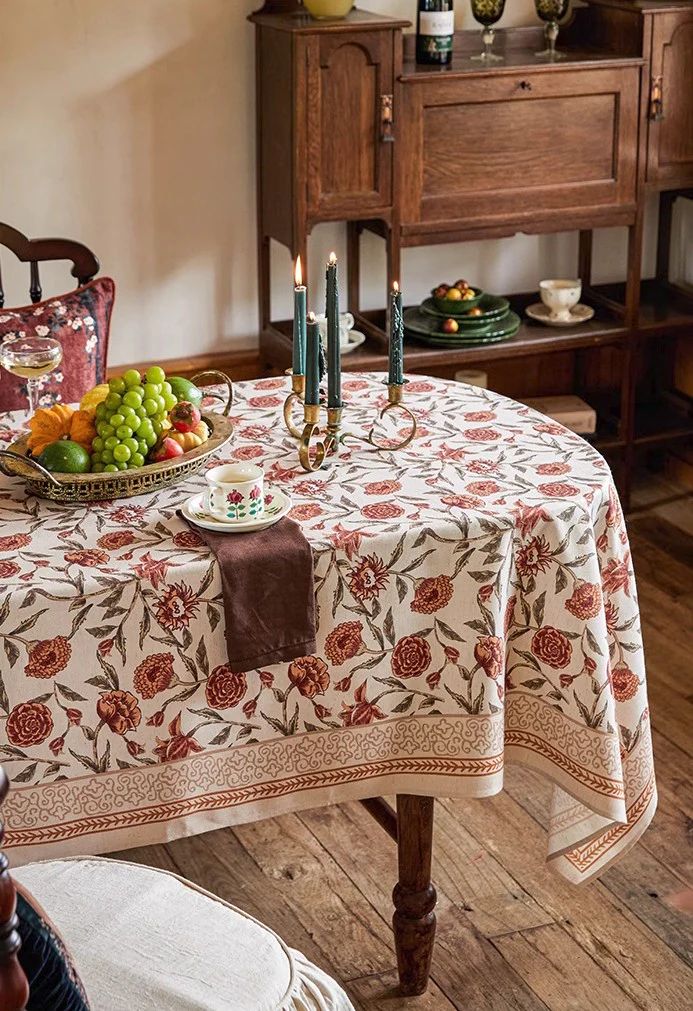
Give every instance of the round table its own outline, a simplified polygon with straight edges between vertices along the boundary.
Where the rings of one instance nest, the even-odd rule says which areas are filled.
[[[656,802],[644,669],[634,581],[623,517],[607,464],[586,441],[530,409],[486,390],[415,376],[404,394],[418,421],[418,436],[403,452],[378,452],[359,442],[347,443],[334,467],[306,475],[280,418],[289,380],[275,377],[236,385],[235,437],[216,460],[261,462],[268,480],[292,495],[293,513],[313,548],[319,624],[316,656],[235,675],[226,664],[220,578],[215,558],[175,511],[203,482],[202,476],[156,494],[89,507],[66,507],[26,496],[20,482],[0,477],[0,621],[2,757],[15,783],[6,807],[13,861],[141,845],[304,807],[387,794],[485,797],[502,789],[504,762],[518,761],[548,775],[555,783],[548,841],[549,858],[570,880],[582,881],[602,870],[646,829]],[[381,375],[354,375],[344,378],[345,428],[366,434],[378,407],[386,402]],[[11,417],[0,438],[11,439],[21,416]]]

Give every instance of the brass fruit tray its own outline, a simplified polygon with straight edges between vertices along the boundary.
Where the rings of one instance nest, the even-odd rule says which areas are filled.
[[[0,450],[0,470],[8,476],[24,478],[29,492],[40,497],[63,503],[81,503],[125,498],[148,493],[170,486],[186,479],[201,469],[206,460],[230,440],[233,433],[233,425],[228,416],[233,402],[233,389],[231,381],[224,373],[206,372],[194,377],[193,381],[214,375],[228,385],[228,400],[212,393],[204,395],[227,400],[223,413],[204,414],[203,419],[210,429],[210,437],[205,443],[173,459],[145,465],[139,468],[117,473],[95,473],[79,474],[51,473],[28,455],[27,442],[28,435],[20,437],[6,450]]]

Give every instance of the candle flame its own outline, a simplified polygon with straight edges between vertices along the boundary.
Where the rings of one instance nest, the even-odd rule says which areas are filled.
[[[296,257],[295,270],[295,283],[297,287],[302,285],[303,281],[302,276],[302,270],[301,259],[300,254]]]
[[[400,292],[399,291],[399,285],[397,281],[393,281],[393,291],[396,293]]]
[[[312,323],[315,323],[315,313],[311,310],[308,314],[308,321]]]
[[[329,261],[327,261],[331,264],[336,264],[337,260],[337,257],[335,252],[331,252],[329,256]]]

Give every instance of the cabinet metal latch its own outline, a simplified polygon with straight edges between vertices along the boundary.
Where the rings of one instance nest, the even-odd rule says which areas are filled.
[[[393,95],[382,94],[381,99],[381,142],[394,142],[393,98]]]
[[[649,119],[652,121],[659,121],[664,118],[663,103],[663,78],[661,74],[652,78],[651,85],[649,107]]]

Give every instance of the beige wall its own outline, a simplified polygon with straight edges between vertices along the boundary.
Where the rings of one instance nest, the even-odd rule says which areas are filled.
[[[2,121],[0,131],[0,217],[32,235],[55,234],[79,238],[92,247],[119,286],[110,352],[112,364],[251,346],[257,332],[255,266],[253,30],[244,19],[260,0],[0,0]],[[541,275],[573,272],[575,235],[553,236],[407,251],[402,280],[410,299],[421,298],[436,278],[463,274],[495,291],[533,289]],[[367,238],[364,303],[380,305],[385,277],[381,243]],[[624,236],[612,234],[600,243],[599,270],[604,277],[619,277],[623,268]],[[273,253],[277,271],[274,311],[287,313],[290,290],[290,254],[279,248]],[[311,242],[311,257],[325,257],[332,246],[344,254],[343,228],[337,226],[317,227]],[[503,25],[534,22],[533,0],[509,0]],[[367,0],[370,10],[411,17],[415,0]],[[25,300],[25,288],[19,289],[19,272],[4,262],[9,304]],[[44,289],[53,294],[66,288],[64,272],[46,274]],[[457,0],[457,27],[473,27],[467,2]]]

